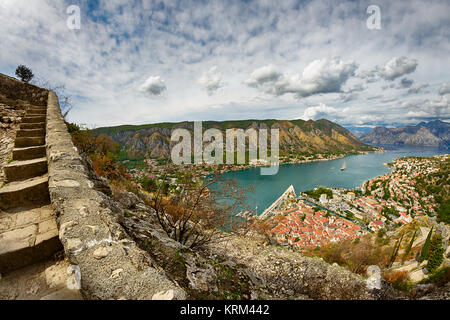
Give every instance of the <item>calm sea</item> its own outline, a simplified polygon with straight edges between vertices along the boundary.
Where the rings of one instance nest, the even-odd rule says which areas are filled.
[[[391,162],[396,158],[408,156],[431,156],[449,153],[447,149],[441,149],[421,147],[402,147],[396,148],[390,147],[387,153],[372,153],[365,155],[352,155],[341,159],[295,164],[288,164],[280,166],[278,174],[273,176],[260,176],[260,168],[253,168],[232,172],[228,172],[223,175],[223,179],[235,179],[240,186],[245,188],[252,184],[255,191],[249,198],[247,205],[261,213],[271,204],[291,185],[293,185],[297,194],[302,191],[309,190],[319,186],[342,188],[351,188],[360,187],[364,181],[391,172],[391,169],[383,164]],[[343,171],[340,170],[344,162],[345,161],[347,169]]]

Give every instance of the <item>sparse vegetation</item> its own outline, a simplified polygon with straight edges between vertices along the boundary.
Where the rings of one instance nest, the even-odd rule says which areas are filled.
[[[389,258],[388,254],[389,252],[384,250],[372,241],[370,236],[364,236],[366,237],[357,238],[360,240],[346,240],[336,243],[331,243],[324,246],[317,250],[304,250],[305,254],[309,256],[314,256],[323,258],[327,262],[331,264],[336,263],[346,268],[355,273],[364,274],[368,266],[373,265],[379,265],[381,268],[385,262]]]
[[[57,94],[63,118],[66,119],[69,113],[73,108],[72,98],[66,91],[66,86],[63,84],[54,84],[49,81],[38,77],[32,81],[34,84],[42,88],[53,91]]]
[[[437,285],[438,286],[442,286],[446,284],[450,281],[450,267],[446,266],[442,267],[420,282],[421,284],[425,284],[432,283]]]
[[[407,292],[411,289],[412,285],[412,284],[409,278],[408,273],[407,271],[393,271],[395,272],[390,272],[383,274],[383,278],[384,278],[386,282],[391,284],[393,288],[394,288],[401,291]]]
[[[68,129],[71,134],[73,142],[80,152],[86,154],[91,159],[94,168],[98,175],[107,178],[111,184],[120,187],[129,191],[135,191],[137,188],[130,185],[135,184],[131,180],[130,176],[126,173],[126,169],[117,161],[117,155],[120,151],[120,146],[107,135],[101,135],[95,136],[92,131],[86,128],[82,128],[75,124],[67,124]]]

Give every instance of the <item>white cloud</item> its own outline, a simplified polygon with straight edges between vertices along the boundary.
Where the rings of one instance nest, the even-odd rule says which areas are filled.
[[[351,60],[344,61],[339,58],[332,58],[334,59],[315,60],[306,67],[303,74],[299,89],[299,95],[306,96],[317,93],[321,93],[340,92],[343,84],[353,75],[358,67],[357,63]]]
[[[299,97],[307,97],[315,94],[328,93],[334,93],[341,92],[341,88],[351,76],[353,76],[358,66],[355,62],[351,60],[345,61],[338,58],[329,59],[315,60],[306,66],[300,79],[299,74],[284,74],[272,65],[265,66],[254,71],[246,82],[249,86],[262,88],[267,93],[275,95],[282,95],[288,93],[292,93]]]
[[[208,95],[211,95],[221,87],[223,86],[222,81],[222,75],[218,70],[217,66],[214,66],[207,72],[202,75],[198,80],[198,84],[208,91]]]
[[[416,70],[418,63],[416,59],[411,59],[403,56],[401,57],[395,57],[389,61],[381,71],[380,76],[387,80],[393,81],[397,78],[413,72]]]
[[[251,76],[250,77],[246,82],[249,86],[254,87],[258,87],[265,84],[266,83],[274,83],[282,77],[284,75],[273,65],[271,64],[266,66],[259,68],[252,72]]]
[[[411,86],[410,87],[408,91],[408,94],[416,94],[420,92],[423,89],[429,86],[428,85],[428,84],[419,83],[415,83]]]
[[[164,80],[162,80],[160,76],[151,76],[140,86],[139,90],[142,92],[152,96],[159,96],[163,94],[163,93],[167,88],[165,83]]]
[[[267,1],[164,1],[164,6],[155,1],[129,0],[101,0],[92,5],[87,0],[77,1],[81,8],[81,30],[72,31],[66,27],[68,1],[38,0],[0,0],[0,42],[3,48],[0,61],[0,71],[13,76],[16,65],[25,64],[31,67],[36,75],[53,83],[63,83],[74,98],[75,107],[69,115],[69,121],[99,126],[187,120],[265,118],[290,119],[302,114],[308,107],[322,104],[341,110],[345,117],[335,119],[347,123],[403,122],[409,110],[397,106],[419,96],[422,102],[416,106],[431,117],[442,117],[447,109],[445,100],[434,100],[438,89],[420,91],[420,95],[408,95],[397,89],[399,80],[405,77],[396,75],[415,69],[414,77],[408,75],[414,82],[431,84],[448,82],[450,77],[449,42],[445,36],[450,28],[448,16],[450,2],[443,0],[417,1],[384,1],[382,8],[382,31],[373,33],[365,27],[366,2],[342,0],[337,3],[323,0],[298,2],[294,1],[273,2]],[[387,61],[405,55],[417,58],[421,67],[414,68],[415,63],[384,69]],[[159,76],[163,84],[143,86],[149,75]],[[381,70],[389,78],[395,78],[386,89],[381,88]],[[217,66],[221,77],[208,76],[199,82],[199,78],[208,74],[211,66]],[[362,79],[367,87],[364,91],[350,91]],[[158,92],[165,99],[147,99]],[[352,76],[352,71],[367,70],[358,72],[359,78]],[[341,59],[321,59],[338,55]],[[256,72],[262,66],[272,66]],[[141,86],[146,94],[138,91]],[[372,100],[366,97],[381,97]]]
[[[450,94],[450,82],[448,83],[443,83],[440,88],[438,92],[440,96],[441,95]]]
[[[331,114],[334,117],[338,111],[339,110],[333,107],[330,107],[322,103],[316,106],[310,107],[309,107],[305,110],[301,119],[306,120],[317,120],[323,118],[329,118]]]

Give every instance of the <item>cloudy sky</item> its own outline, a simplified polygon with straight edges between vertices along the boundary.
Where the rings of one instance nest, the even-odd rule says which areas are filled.
[[[328,119],[347,126],[399,125],[439,119],[449,121],[450,114],[450,1],[234,1],[72,0],[0,0],[0,72],[13,76],[17,65],[24,64],[30,67],[38,77],[54,84],[64,84],[75,103],[68,120],[91,126],[152,123],[165,121],[255,119]],[[371,4],[380,7],[381,29],[369,29],[366,22],[375,11],[366,12]],[[80,7],[80,30],[73,30],[67,26],[74,21],[70,4]]]

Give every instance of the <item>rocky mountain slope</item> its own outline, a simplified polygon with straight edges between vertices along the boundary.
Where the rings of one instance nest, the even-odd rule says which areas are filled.
[[[362,143],[350,132],[337,124],[324,119],[316,121],[290,120],[250,120],[217,122],[213,121],[203,122],[203,129],[216,128],[222,131],[225,138],[225,130],[234,128],[243,129],[253,128],[258,129],[265,129],[276,128],[280,129],[280,153],[302,154],[331,153],[365,151],[369,151],[373,148]],[[131,157],[146,157],[156,158],[169,157],[171,148],[170,140],[172,131],[179,128],[188,129],[193,134],[193,122],[183,122],[181,123],[164,123],[139,126],[124,126],[99,128],[93,131],[97,134],[107,134],[120,144],[122,149]]]
[[[409,126],[398,128],[377,127],[361,138],[361,141],[372,144],[381,145],[404,145],[427,146],[450,148],[450,124],[439,120],[428,122],[429,123],[422,122],[415,126]]]
[[[367,127],[349,126],[345,126],[345,129],[349,130],[353,135],[359,139],[370,132],[372,129],[371,127]]]

